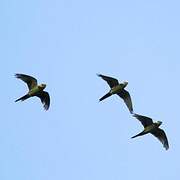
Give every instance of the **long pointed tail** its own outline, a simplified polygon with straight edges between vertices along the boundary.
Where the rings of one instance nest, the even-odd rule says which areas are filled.
[[[108,93],[104,95],[104,96],[99,99],[99,101],[101,101],[109,97],[110,96],[111,96],[110,92],[108,92]]]
[[[139,136],[141,136],[145,134],[146,133],[142,132],[130,138],[135,138]]]
[[[21,100],[22,101],[23,101],[29,98],[30,96],[27,94],[23,96],[16,100],[14,101],[16,102]]]

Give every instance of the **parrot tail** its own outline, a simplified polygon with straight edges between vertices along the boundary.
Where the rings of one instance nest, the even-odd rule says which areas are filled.
[[[101,101],[107,98],[112,95],[109,91],[108,93],[104,95],[104,96],[99,99],[99,101]]]
[[[30,96],[27,94],[23,96],[16,100],[14,101],[16,102],[21,100],[22,101],[23,101],[29,98]]]
[[[135,138],[139,136],[141,136],[145,134],[146,133],[142,132],[130,138]]]

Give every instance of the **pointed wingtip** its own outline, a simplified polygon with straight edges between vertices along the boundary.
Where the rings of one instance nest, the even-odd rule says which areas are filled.
[[[49,107],[50,106],[44,106],[44,110],[47,111],[48,111]]]
[[[164,145],[164,147],[167,151],[169,149],[169,145]]]
[[[15,73],[14,75],[17,79],[18,77],[19,79],[20,75],[19,73]]]
[[[48,110],[50,106],[50,101],[49,103],[45,102],[43,102],[43,107],[46,112]]]
[[[131,112],[129,113],[133,115],[134,114],[133,110],[128,110]]]

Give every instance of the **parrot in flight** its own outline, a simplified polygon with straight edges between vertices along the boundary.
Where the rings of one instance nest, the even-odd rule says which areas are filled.
[[[129,92],[124,89],[127,85],[128,83],[129,82],[125,81],[121,83],[119,83],[117,79],[107,76],[100,74],[96,74],[100,77],[107,82],[110,87],[110,91],[98,100],[101,101],[105,99],[114,94],[116,94],[123,99],[131,114],[133,113],[133,107],[131,99]]]
[[[28,75],[22,74],[15,74],[15,77],[22,80],[23,81],[27,84],[29,90],[28,93],[16,100],[14,101],[16,102],[21,100],[22,101],[23,101],[31,97],[37,96],[38,97],[39,97],[43,105],[45,110],[48,110],[50,105],[50,97],[48,92],[44,91],[44,90],[46,86],[46,84],[40,84],[38,85],[37,81],[38,80],[33,77]]]
[[[166,150],[170,149],[169,148],[168,140],[166,135],[164,131],[165,130],[160,129],[159,127],[162,123],[161,121],[153,122],[153,120],[151,118],[137,114],[133,114],[133,116],[141,122],[144,127],[144,130],[138,134],[132,137],[133,138],[144,135],[150,133],[155,136],[155,137],[159,139],[159,140],[163,145]]]

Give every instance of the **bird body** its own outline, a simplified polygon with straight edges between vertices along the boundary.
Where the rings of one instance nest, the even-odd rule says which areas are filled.
[[[33,96],[34,96],[38,93],[44,90],[46,86],[45,84],[40,84],[42,85],[38,85],[33,88],[29,90],[28,95]]]
[[[139,120],[142,124],[144,126],[144,130],[138,134],[130,138],[136,138],[136,137],[144,135],[150,133],[159,139],[159,140],[163,145],[166,150],[169,148],[168,140],[164,131],[165,130],[160,129],[159,127],[162,123],[161,121],[153,122],[153,120],[151,118],[137,114],[133,114],[133,116]]]
[[[16,102],[21,100],[22,101],[23,101],[31,97],[37,96],[38,97],[39,97],[44,106],[44,109],[47,110],[49,109],[50,103],[50,97],[48,92],[44,91],[44,90],[46,86],[46,84],[41,84],[39,85],[37,84],[37,80],[33,77],[28,75],[22,74],[16,74],[15,77],[20,79],[24,81],[28,86],[29,90],[27,94],[23,96],[16,100],[14,101]]]
[[[159,124],[156,122],[144,128],[144,130],[140,133],[132,137],[133,138],[147,134],[152,132],[157,129],[160,125],[161,124]]]
[[[156,122],[144,128],[144,132],[147,133],[152,132],[156,129],[162,124],[158,122]]]
[[[128,84],[121,83],[116,86],[112,87],[112,90],[111,88],[110,92],[112,95],[115,94],[120,93],[127,85]]]

